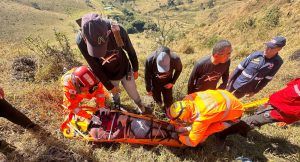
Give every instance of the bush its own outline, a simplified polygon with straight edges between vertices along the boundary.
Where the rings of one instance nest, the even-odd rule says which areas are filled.
[[[35,76],[35,80],[40,81],[48,81],[55,80],[63,74],[64,68],[69,69],[73,68],[71,67],[79,66],[80,64],[75,58],[74,54],[70,46],[68,38],[62,33],[58,32],[54,30],[55,37],[58,44],[56,45],[51,45],[46,41],[41,39],[40,37],[36,38],[32,38],[30,37],[26,38],[25,45],[32,51],[36,54],[38,62],[36,75]]]
[[[215,0],[208,0],[207,4],[208,8],[213,8],[215,5]]]
[[[183,5],[185,3],[181,0],[176,0],[176,3],[174,4],[179,5]]]
[[[176,0],[168,0],[167,5],[168,8],[175,7],[176,6],[175,1]]]
[[[122,10],[122,13],[126,16],[134,16],[134,13],[126,8]]]
[[[192,3],[195,1],[191,0],[187,0],[187,3],[191,4]]]
[[[238,29],[242,32],[247,30],[250,29],[254,29],[256,26],[256,19],[251,17],[248,18],[244,21],[243,22],[244,19],[237,22],[236,25]]]
[[[147,22],[144,27],[145,30],[159,31],[159,28],[157,24],[153,22]]]
[[[131,25],[139,32],[143,32],[144,30],[145,22],[141,20],[136,20],[132,22]]]
[[[32,2],[31,5],[32,7],[38,10],[42,10],[41,9],[38,3],[34,2]]]
[[[270,9],[266,14],[264,18],[264,20],[269,27],[275,27],[279,25],[280,21],[280,19],[279,21],[281,15],[280,11],[278,7],[273,7],[275,8]]]
[[[300,61],[300,49],[298,50],[296,50],[293,54],[289,56],[289,60],[294,61]]]
[[[131,24],[127,24],[125,27],[127,31],[128,34],[133,34],[138,32],[135,27],[134,28]]]

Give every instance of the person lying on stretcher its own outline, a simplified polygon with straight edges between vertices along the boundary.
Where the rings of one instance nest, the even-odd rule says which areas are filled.
[[[100,109],[95,115],[99,117],[101,123],[96,123],[91,122],[90,127],[91,128],[89,134],[96,140],[105,140],[125,138],[148,139],[167,138],[171,138],[178,139],[177,134],[174,130],[174,126],[170,124],[166,123],[160,123],[153,121],[148,120],[134,117],[117,112],[112,112],[108,109]]]

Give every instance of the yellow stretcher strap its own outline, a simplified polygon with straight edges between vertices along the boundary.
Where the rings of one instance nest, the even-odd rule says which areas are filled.
[[[269,98],[263,98],[259,100],[258,100],[248,103],[243,104],[244,109],[245,111],[250,110],[253,108],[255,108],[268,102]]]

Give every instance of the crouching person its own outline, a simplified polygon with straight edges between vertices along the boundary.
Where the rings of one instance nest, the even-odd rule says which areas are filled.
[[[179,140],[184,144],[188,146],[194,147],[201,143],[205,141],[207,137],[214,133],[219,132],[229,127],[233,123],[237,121],[241,116],[243,112],[243,106],[241,102],[229,92],[224,90],[208,90],[206,91],[193,93],[185,97],[182,101],[178,101],[173,104],[167,111],[167,116],[171,119],[171,123],[177,125],[175,130],[179,133]]]
[[[238,133],[246,138],[248,132],[256,127],[260,127],[261,126],[269,123],[282,122],[289,124],[296,122],[300,120],[300,78],[296,78],[298,79],[293,80],[288,83],[286,87],[272,94],[269,98],[269,102],[266,104],[260,107],[256,113],[243,119],[239,122],[226,129],[218,134],[219,139],[224,141],[228,135]]]
[[[65,74],[62,78],[62,82],[64,87],[64,93],[63,106],[67,108],[70,112],[69,117],[61,126],[61,130],[62,130],[68,127],[67,125],[74,115],[88,119],[95,123],[99,123],[100,119],[96,116],[91,114],[80,108],[79,103],[84,99],[89,99],[96,98],[97,109],[105,109],[105,101],[108,96],[107,92],[105,91],[101,82],[95,76],[91,70],[86,66],[81,66],[72,69]]]

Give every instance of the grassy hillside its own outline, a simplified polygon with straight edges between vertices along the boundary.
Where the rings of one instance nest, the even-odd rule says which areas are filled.
[[[241,156],[247,157],[255,161],[300,161],[300,135],[299,125],[295,124],[286,128],[281,128],[275,125],[269,125],[252,132],[247,139],[237,136],[229,137],[228,142],[230,147],[222,151],[218,150],[213,137],[209,138],[202,147],[184,149],[159,146],[153,147],[122,144],[102,145],[95,147],[83,141],[64,139],[59,130],[60,124],[63,120],[63,109],[58,106],[62,101],[62,90],[59,81],[35,81],[31,82],[17,81],[13,79],[11,67],[15,58],[22,56],[38,57],[38,55],[26,47],[25,38],[29,36],[34,37],[39,36],[51,45],[56,43],[53,29],[65,33],[70,42],[71,51],[79,62],[85,63],[74,42],[74,36],[78,28],[74,21],[84,13],[96,12],[111,16],[117,15],[126,17],[122,11],[126,9],[134,13],[134,19],[149,21],[162,25],[163,21],[167,23],[166,30],[175,25],[166,39],[170,39],[169,47],[180,56],[184,65],[184,69],[174,88],[174,98],[179,99],[185,95],[187,90],[187,80],[195,62],[202,57],[209,54],[212,46],[217,40],[224,39],[230,40],[233,46],[231,72],[242,59],[255,50],[263,50],[264,44],[276,35],[284,35],[287,39],[287,44],[280,53],[284,61],[283,65],[272,81],[261,92],[250,99],[246,98],[241,101],[246,102],[265,97],[281,88],[291,79],[300,76],[299,60],[289,58],[300,48],[300,2],[296,0],[217,0],[213,2],[209,0],[175,0],[173,5],[168,5],[168,0],[158,0],[152,1],[138,0],[122,3],[118,0],[108,0],[102,1],[90,0],[55,0],[51,1],[37,0],[1,0],[0,5],[0,65],[1,71],[0,85],[6,91],[6,99],[33,120],[42,126],[48,134],[32,134],[11,123],[4,119],[0,119],[0,139],[5,140],[8,144],[0,147],[0,152],[4,153],[10,161],[69,161],[76,160],[81,161],[85,159],[96,161],[135,161],[139,160],[148,161],[230,161]],[[159,37],[159,33],[146,31],[130,35],[138,56],[140,67],[140,76],[137,81],[138,89],[144,100],[149,103],[149,97],[145,96],[144,71],[144,62],[146,58],[157,46],[155,42]],[[123,103],[134,106],[125,92],[121,94]],[[161,110],[155,105],[155,115],[161,114]],[[51,60],[49,55],[49,61],[47,65],[56,64],[55,60]]]

